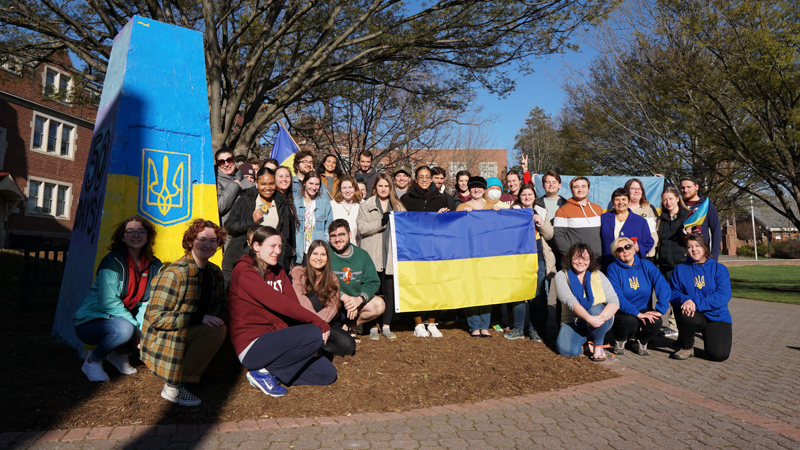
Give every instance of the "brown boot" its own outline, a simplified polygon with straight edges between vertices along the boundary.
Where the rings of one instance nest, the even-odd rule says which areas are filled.
[[[672,360],[673,359],[682,360],[686,360],[694,356],[694,351],[692,346],[691,348],[687,349],[681,349],[671,355]]]

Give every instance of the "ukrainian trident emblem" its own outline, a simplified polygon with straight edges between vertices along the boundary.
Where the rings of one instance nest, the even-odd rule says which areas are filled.
[[[142,174],[140,181],[140,197],[139,208],[143,215],[160,225],[169,225],[181,222],[189,218],[191,213],[190,155],[185,153],[171,152],[149,149],[143,149]]]
[[[636,277],[631,277],[630,279],[629,277],[629,282],[631,289],[636,290],[640,287],[638,280]]]

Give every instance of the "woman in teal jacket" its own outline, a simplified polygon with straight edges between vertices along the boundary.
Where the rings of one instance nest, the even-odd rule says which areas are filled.
[[[685,360],[694,355],[694,341],[696,332],[703,333],[705,356],[712,361],[724,361],[729,357],[732,344],[732,318],[727,306],[732,296],[730,275],[727,268],[708,257],[711,253],[702,235],[690,234],[686,239],[687,261],[674,269],[671,282],[673,310],[675,314],[679,333],[677,343],[680,349],[670,356],[674,359]]]
[[[328,225],[334,220],[330,201],[320,196],[321,177],[314,171],[310,171],[305,177],[302,182],[300,195],[295,196],[294,203],[299,223],[296,232],[296,264],[305,264],[304,258],[311,243],[315,240],[323,240],[328,243]]]
[[[128,353],[138,347],[141,334],[140,330],[149,298],[150,281],[161,269],[163,263],[152,255],[156,232],[152,224],[141,216],[135,215],[118,224],[111,238],[110,253],[101,260],[96,276],[88,296],[76,313],[73,322],[76,334],[83,343],[97,346],[88,352],[82,370],[90,381],[109,381],[108,377],[103,368],[102,363],[105,359],[124,375],[136,374],[136,369],[129,364]]]

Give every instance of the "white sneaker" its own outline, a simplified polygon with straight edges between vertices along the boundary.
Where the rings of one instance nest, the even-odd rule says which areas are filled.
[[[91,363],[88,360],[91,353],[87,353],[87,356],[81,369],[90,381],[101,382],[109,381],[109,377],[104,370],[101,361],[95,361]]]
[[[184,406],[196,406],[201,404],[201,400],[189,392],[185,387],[173,388],[165,385],[161,393],[162,398],[174,403]]]
[[[415,326],[414,332],[414,336],[417,337],[430,337],[431,334],[427,331],[424,324],[420,324]]]
[[[442,333],[439,331],[435,323],[429,323],[427,327],[427,331],[429,332],[430,336],[435,338],[439,338],[443,337]]]
[[[106,360],[114,366],[121,374],[128,375],[136,374],[138,370],[131,366],[127,355],[122,355],[112,352],[107,356]]]

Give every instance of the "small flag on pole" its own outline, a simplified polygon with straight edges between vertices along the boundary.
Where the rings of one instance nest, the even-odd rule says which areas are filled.
[[[708,213],[709,207],[709,198],[706,198],[703,202],[686,220],[683,225],[684,229],[702,225],[705,220]]]
[[[291,136],[281,122],[279,120],[279,130],[274,143],[271,153],[271,158],[279,161],[280,165],[289,168],[293,177],[295,174],[293,163],[295,155],[300,149],[294,141]]]

